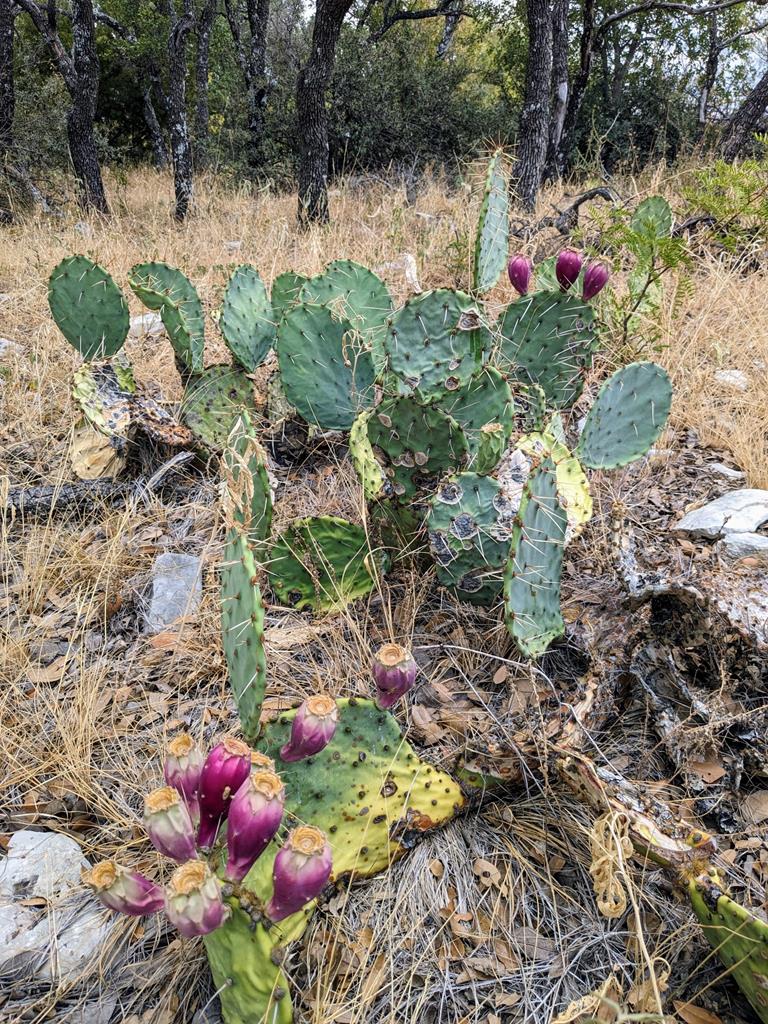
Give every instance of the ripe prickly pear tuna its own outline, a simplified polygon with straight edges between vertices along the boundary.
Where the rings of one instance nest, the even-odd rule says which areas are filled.
[[[290,739],[281,749],[280,754],[281,760],[288,762],[296,762],[318,753],[329,743],[335,733],[338,721],[338,710],[335,700],[327,695],[319,694],[308,698],[299,708],[293,721]]]
[[[221,925],[229,915],[229,909],[223,903],[220,884],[205,861],[195,860],[182,865],[173,873],[165,893],[165,910],[169,919],[183,937],[189,938],[207,934]]]
[[[228,856],[226,868],[226,878],[234,882],[241,882],[277,832],[283,816],[285,793],[281,780],[274,772],[262,769],[253,772],[240,787],[232,800],[229,810],[227,828],[227,846]]]
[[[157,789],[146,796],[144,803],[144,823],[152,843],[160,853],[180,862],[196,858],[195,830],[187,807],[178,791],[170,786]]]
[[[509,260],[508,267],[508,275],[511,283],[517,292],[521,295],[526,295],[529,289],[532,271],[532,263],[526,256],[519,254]]]
[[[372,672],[377,689],[377,705],[383,709],[388,709],[413,686],[417,672],[417,664],[409,651],[398,644],[386,644],[379,649],[374,656],[372,668]]]
[[[226,816],[232,797],[249,775],[251,770],[251,750],[246,744],[232,737],[225,737],[209,754],[203,766],[200,779],[199,799],[200,807],[200,824],[198,836],[198,842],[201,847],[208,848],[214,843],[221,822]]]
[[[593,263],[588,266],[585,272],[583,286],[583,298],[586,302],[593,298],[600,292],[607,282],[610,275],[606,266],[601,263]]]
[[[583,262],[581,255],[576,251],[569,249],[565,249],[560,252],[557,258],[555,270],[557,279],[562,291],[568,291],[578,278]]]
[[[194,824],[199,823],[199,806],[198,795],[201,773],[204,761],[203,754],[196,746],[191,736],[185,733],[174,738],[168,745],[166,760],[164,764],[164,778],[168,785],[174,787],[182,796],[185,801]]]
[[[332,854],[324,832],[312,826],[300,826],[292,831],[276,857],[273,869],[273,894],[266,908],[267,916],[274,922],[280,921],[296,912],[317,896],[329,880],[332,868]]]
[[[103,904],[110,909],[131,916],[142,916],[152,914],[162,909],[164,904],[163,889],[138,872],[129,869],[111,860],[106,860],[97,864],[89,871],[83,873],[83,882],[92,889]]]

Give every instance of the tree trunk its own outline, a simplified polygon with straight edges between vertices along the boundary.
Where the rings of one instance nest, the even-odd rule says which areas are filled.
[[[70,89],[72,105],[67,117],[67,130],[70,154],[74,170],[79,182],[80,202],[84,209],[95,209],[106,215],[109,211],[102,180],[94,132],[94,126],[99,83],[100,67],[96,47],[94,10],[91,0],[72,0],[72,57],[75,74],[74,88]]]
[[[721,154],[724,159],[730,161],[735,160],[749,141],[751,137],[758,129],[759,122],[768,107],[768,72],[767,70],[747,97],[744,102],[731,117],[725,130],[721,144]]]
[[[267,34],[270,12],[270,0],[246,0],[248,22],[250,37],[247,49],[244,44],[239,11],[233,8],[231,0],[225,0],[225,11],[235,45],[235,55],[244,80],[248,110],[248,131],[250,139],[248,162],[250,168],[257,171],[263,164],[263,146],[265,127],[265,109],[270,89],[267,73]]]
[[[143,113],[152,149],[154,167],[159,170],[164,170],[168,164],[168,154],[162,132],[153,101],[153,84],[149,82],[144,85],[143,94]]]
[[[698,124],[699,136],[703,135],[708,121],[708,106],[718,73],[721,48],[717,12],[708,15],[708,50],[706,63],[699,96],[698,111]]]
[[[0,0],[0,162],[4,162],[11,154],[13,149],[13,126],[15,107],[15,95],[13,61],[13,42],[15,11],[12,0]]]
[[[329,219],[327,185],[329,151],[326,103],[326,92],[333,70],[336,47],[344,18],[352,6],[352,0],[317,0],[310,56],[298,75],[297,88],[297,106],[299,137],[298,214],[300,224],[327,223]]]
[[[168,42],[169,82],[168,99],[169,103],[171,150],[174,173],[175,204],[174,215],[178,221],[183,221],[189,212],[193,195],[193,167],[186,106],[186,41],[194,21],[190,0],[185,0],[184,14],[178,18],[171,2],[168,6],[170,25]]]
[[[594,0],[583,0],[579,67],[572,81],[561,135],[557,161],[561,173],[568,169],[575,143],[580,111],[591,73],[595,47]]]
[[[553,55],[552,48],[552,12],[550,0],[526,0],[526,10],[528,29],[528,55],[524,102],[521,114],[513,186],[519,200],[527,210],[533,210],[545,167],[550,129],[550,105]]]
[[[197,42],[195,68],[196,93],[195,98],[195,151],[196,163],[200,168],[208,163],[209,129],[209,92],[208,88],[210,45],[211,36],[216,12],[216,0],[206,0],[197,20],[196,33]]]
[[[560,177],[562,172],[559,161],[560,145],[567,108],[569,89],[568,48],[568,0],[553,0],[552,15],[552,74],[553,104],[545,174],[545,179],[554,180]]]

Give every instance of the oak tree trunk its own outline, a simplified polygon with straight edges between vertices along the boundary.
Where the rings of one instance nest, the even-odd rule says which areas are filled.
[[[579,66],[572,80],[557,155],[557,163],[561,173],[565,172],[570,166],[576,139],[576,135],[581,108],[591,74],[596,44],[596,36],[594,18],[594,0],[583,0],[582,9],[582,25],[579,48]]]
[[[567,108],[569,89],[568,46],[568,0],[553,0],[552,9],[552,112],[545,173],[545,178],[552,180],[559,178],[563,172],[560,163],[560,145]]]
[[[520,119],[517,149],[517,160],[514,173],[513,187],[520,202],[527,210],[533,210],[543,177],[550,131],[550,105],[553,55],[552,48],[552,10],[550,0],[526,0],[526,13],[528,29],[528,54],[524,101]]]
[[[13,60],[13,41],[15,10],[12,0],[0,0],[0,163],[10,156],[13,148],[13,124],[15,109],[15,94]]]
[[[168,155],[162,131],[154,104],[153,93],[153,84],[149,82],[144,85],[143,92],[143,114],[149,137],[152,150],[154,167],[159,170],[164,170],[168,164]]]
[[[109,211],[101,175],[94,130],[100,71],[100,66],[96,48],[95,21],[92,0],[72,0],[72,59],[75,75],[73,86],[70,90],[72,104],[67,116],[67,132],[71,159],[79,184],[80,202],[84,209],[94,209],[106,215]]]
[[[244,42],[240,11],[233,4],[232,0],[225,0],[225,11],[235,45],[235,55],[244,80],[248,112],[248,130],[250,142],[247,159],[251,170],[258,170],[263,164],[264,157],[263,148],[265,128],[265,110],[270,90],[267,72],[267,34],[270,12],[270,0],[246,0],[246,11],[249,34],[248,42]]]
[[[208,163],[209,131],[209,91],[208,86],[211,36],[216,12],[216,0],[206,0],[197,20],[196,31],[197,43],[195,65],[195,153],[196,163],[200,168]]]
[[[186,105],[186,41],[194,22],[190,0],[185,0],[184,14],[178,18],[172,4],[168,5],[171,21],[168,43],[168,97],[170,121],[171,154],[173,163],[175,200],[174,215],[178,221],[183,221],[189,212],[193,195],[193,166]]]
[[[721,154],[725,160],[733,161],[740,154],[752,137],[759,129],[759,123],[768,108],[768,71],[766,71],[742,104],[731,117],[726,127],[721,145]]]

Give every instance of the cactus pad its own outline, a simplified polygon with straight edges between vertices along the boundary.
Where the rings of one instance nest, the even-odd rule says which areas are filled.
[[[368,438],[383,468],[392,492],[401,501],[408,501],[421,489],[433,489],[437,477],[460,467],[468,455],[467,440],[460,426],[453,418],[433,407],[422,405],[410,398],[403,397],[383,402],[372,414],[368,423]]]
[[[62,260],[54,269],[49,277],[48,300],[53,319],[67,340],[78,350],[85,361],[110,358],[124,345],[129,329],[129,313],[123,294],[107,271],[85,256],[77,255]]]
[[[597,342],[593,327],[593,314],[590,306],[572,294],[558,291],[543,291],[524,296],[507,307],[500,324],[501,340],[497,363],[502,372],[513,374],[524,383],[534,382],[541,386],[549,403],[559,409],[570,407],[579,397],[583,388],[585,370],[591,366]]]
[[[266,657],[264,647],[264,607],[256,578],[257,568],[253,553],[244,534],[235,528],[230,530],[221,567],[221,604],[222,640],[232,689],[238,710],[243,733],[252,743],[258,735],[260,712],[266,684]]]
[[[572,454],[566,446],[550,432],[528,434],[518,440],[517,447],[536,463],[545,458],[550,458],[556,467],[557,496],[560,505],[566,512],[569,530],[569,538],[577,533],[586,522],[591,518],[593,506],[589,483],[578,458]]]
[[[335,319],[327,307],[302,303],[294,307],[282,320],[277,331],[277,348],[282,386],[287,399],[307,422],[326,430],[348,430],[361,410],[371,405],[374,399],[375,371],[370,353],[365,350],[349,322]]]
[[[763,1023],[768,1024],[768,923],[752,911],[739,905],[726,893],[724,884],[714,870],[691,879],[688,884],[689,898],[707,939]]]
[[[219,325],[223,337],[235,360],[249,372],[256,370],[274,344],[276,334],[272,306],[265,287],[257,271],[249,265],[242,265],[233,272],[225,290]]]
[[[663,197],[658,195],[649,197],[640,203],[633,215],[630,222],[631,229],[649,239],[657,239],[671,236],[673,221],[672,210],[667,200]]]
[[[518,648],[525,657],[535,658],[543,654],[551,642],[563,633],[564,627],[560,606],[560,590],[564,544],[567,521],[566,516],[557,499],[556,466],[548,457],[530,475],[523,491],[523,497],[513,532],[511,547],[504,578],[505,616],[506,625]]]
[[[353,423],[349,436],[349,448],[350,456],[363,488],[364,497],[369,501],[378,497],[384,492],[386,479],[382,470],[375,457],[368,435],[368,422],[372,414],[370,410],[360,414]]]
[[[514,417],[515,411],[510,388],[503,376],[494,368],[486,367],[474,376],[461,388],[441,401],[440,408],[457,421],[463,429],[467,439],[471,459],[476,456],[481,440],[481,428],[490,423],[500,423],[504,429],[504,441],[508,439],[512,431],[515,421]]]
[[[475,300],[460,291],[441,289],[424,293],[410,300],[392,316],[384,342],[390,370],[404,382],[410,390],[417,392],[419,400],[443,399],[467,383],[481,367],[484,351],[490,347],[491,335],[483,324]]]
[[[228,364],[210,367],[192,378],[185,392],[181,407],[182,419],[203,444],[213,449],[221,449],[226,443],[236,416],[243,410],[252,410],[254,406],[253,390],[250,380],[240,371]]]
[[[150,310],[159,311],[175,353],[180,370],[185,374],[202,372],[203,367],[204,345],[204,315],[201,302],[194,286],[181,271],[161,262],[151,262],[134,266],[130,271],[129,282],[133,291]]]
[[[261,544],[269,537],[273,511],[270,482],[266,464],[266,454],[259,441],[249,415],[244,410],[234,423],[223,458],[223,473],[226,485],[227,515],[246,535],[249,542],[258,553]]]
[[[109,364],[86,364],[81,365],[75,372],[72,394],[88,421],[106,436],[125,437],[130,429],[132,418],[132,398],[137,388],[130,365]]]
[[[508,556],[515,515],[515,511],[495,479],[467,471],[443,481],[430,501],[430,509],[427,522],[430,544],[440,582],[453,588],[460,599],[476,604],[491,604],[501,594],[503,570]]]
[[[660,366],[651,362],[636,362],[623,367],[604,383],[587,417],[576,452],[584,465],[594,469],[609,469],[625,465],[643,456],[658,438],[665,425],[671,407],[672,389],[668,375]]]
[[[299,609],[310,608],[316,611],[328,611],[344,607],[349,602],[370,592],[374,584],[376,570],[366,534],[363,528],[338,517],[321,516],[296,520],[288,526],[272,546],[269,563],[270,583],[276,595],[283,603]]]
[[[284,315],[298,302],[301,290],[307,279],[304,275],[289,271],[278,275],[273,282],[271,292],[272,319],[276,328]]]
[[[473,269],[473,291],[478,294],[488,291],[494,287],[506,265],[509,245],[508,200],[507,180],[504,171],[504,158],[502,150],[498,150],[491,159],[487,172],[475,243]]]
[[[522,433],[527,433],[542,430],[546,422],[548,414],[546,395],[541,387],[537,384],[524,385],[516,382],[513,392],[515,423],[517,430]]]

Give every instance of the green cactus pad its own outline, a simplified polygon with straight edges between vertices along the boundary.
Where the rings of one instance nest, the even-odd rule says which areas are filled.
[[[204,346],[204,315],[201,302],[194,286],[181,271],[160,261],[135,265],[130,271],[129,282],[133,291],[150,310],[159,311],[175,353],[180,370],[185,374],[201,372],[203,368]]]
[[[372,500],[380,496],[384,491],[386,479],[382,470],[375,457],[368,435],[368,422],[372,414],[370,410],[360,414],[353,423],[349,436],[349,448],[350,456],[363,488],[364,497],[368,500]]]
[[[339,725],[333,739],[321,753],[285,767],[286,804],[285,829],[311,823],[325,832],[333,852],[333,882],[349,877],[368,877],[385,869],[423,837],[452,819],[465,808],[465,799],[456,781],[422,760],[404,739],[394,718],[367,700],[339,699]],[[275,964],[281,961],[281,948],[302,934],[315,906],[314,902],[269,929],[252,921],[241,906],[253,907],[253,921],[258,922],[258,906],[270,898],[272,867],[279,844],[273,842],[248,874],[240,891],[240,906],[234,898],[230,902],[235,909],[229,921],[205,937],[205,944],[227,1024],[290,1024],[291,1014],[286,980]],[[280,773],[279,751],[289,738],[293,710],[266,726],[260,751],[275,760]]]
[[[515,424],[518,431],[522,433],[528,433],[544,429],[548,416],[547,399],[543,390],[538,384],[527,384],[515,383],[513,393]]]
[[[436,478],[460,467],[467,458],[468,446],[464,432],[454,419],[436,408],[422,405],[409,397],[386,400],[374,411],[368,422],[368,438],[383,469],[391,492],[399,501],[407,502],[421,490],[433,490]]]
[[[481,367],[484,352],[491,347],[491,335],[482,323],[476,300],[462,292],[446,289],[425,292],[410,300],[392,316],[384,342],[389,368],[422,401],[437,399],[443,400],[468,382]]]
[[[579,397],[583,388],[585,371],[590,367],[598,343],[593,328],[593,313],[590,307],[572,294],[558,291],[544,291],[524,296],[507,307],[500,324],[501,340],[497,361],[500,370],[518,377],[524,383],[534,382],[541,386],[549,403],[558,409],[570,407]]]
[[[279,274],[272,283],[271,294],[272,316],[273,322],[276,328],[282,318],[299,300],[299,296],[304,283],[308,280],[306,276],[290,271]]]
[[[663,196],[651,196],[640,203],[633,215],[630,222],[632,230],[646,237],[656,239],[668,237],[671,235],[673,222],[673,212],[668,202]]]
[[[241,265],[233,272],[225,290],[219,325],[223,337],[235,360],[249,372],[255,370],[262,362],[275,342],[276,331],[272,306],[266,289],[257,271],[249,265]]]
[[[236,416],[243,410],[250,411],[254,409],[253,389],[250,380],[240,371],[227,364],[210,367],[191,378],[182,400],[181,411],[182,420],[203,444],[215,450],[222,448],[226,444]]]
[[[594,469],[609,469],[625,465],[643,456],[658,438],[664,428],[670,411],[672,395],[671,381],[664,369],[652,362],[638,362],[627,365],[612,375],[602,386],[597,398],[588,415],[576,452],[584,465]]]
[[[277,597],[285,604],[299,609],[310,608],[316,611],[328,611],[342,608],[351,601],[370,592],[375,582],[375,568],[367,536],[363,528],[338,517],[321,516],[296,520],[282,533],[272,547],[269,562],[270,583]]]
[[[551,642],[563,633],[564,627],[560,606],[560,592],[563,556],[567,518],[557,499],[556,466],[548,457],[530,475],[524,489],[523,496],[513,533],[510,553],[504,576],[505,620],[509,632],[521,653],[528,658],[535,658],[544,653]]]
[[[78,351],[85,361],[109,358],[119,351],[126,339],[130,324],[128,309],[122,292],[106,270],[85,256],[77,255],[62,260],[54,269],[49,277],[48,300],[53,319],[65,337]]]
[[[481,428],[490,423],[500,423],[504,428],[506,441],[511,434],[515,423],[515,410],[510,387],[500,372],[492,367],[485,367],[457,391],[445,397],[440,403],[440,408],[458,422],[466,435],[471,460],[476,456],[481,440]]]
[[[724,884],[715,871],[690,879],[688,889],[691,903],[707,939],[735,981],[763,1024],[768,1024],[768,923],[752,911],[739,905],[726,893]]]
[[[504,154],[499,149],[491,159],[487,173],[475,242],[473,269],[473,292],[484,293],[494,287],[506,265],[509,245],[508,187],[504,167]]]
[[[569,530],[575,535],[592,516],[593,504],[588,480],[579,460],[567,447],[550,432],[537,432],[526,435],[519,439],[516,446],[527,455],[537,461],[547,458],[551,459],[556,468],[557,495],[560,506],[566,511]]]
[[[493,603],[501,593],[504,567],[508,556],[516,512],[495,479],[467,471],[443,481],[431,499],[427,523],[430,544],[440,582],[452,588],[460,599],[483,605]]]
[[[484,425],[480,431],[480,439],[476,454],[472,464],[474,471],[481,475],[489,475],[496,469],[506,449],[508,440],[506,428],[500,423],[490,423]]]
[[[354,261],[341,259],[333,261],[321,274],[305,280],[300,297],[302,302],[328,306],[339,319],[348,321],[361,336],[364,344],[370,349],[377,374],[383,372],[385,361],[383,338],[385,328],[393,308],[392,298],[385,283],[373,272]]]
[[[359,337],[348,322],[335,319],[327,307],[300,303],[282,319],[277,332],[277,348],[282,386],[287,399],[307,422],[326,430],[345,430],[350,428],[358,414],[373,403],[375,374],[371,354],[361,346]]]
[[[106,436],[126,437],[132,422],[132,398],[136,391],[136,385],[130,365],[85,363],[75,371],[72,392],[73,397],[89,422]]]
[[[252,743],[259,733],[260,712],[265,690],[267,665],[264,644],[264,608],[259,587],[256,581],[257,567],[252,550],[245,534],[235,528],[229,531],[221,572],[221,607],[222,641],[228,669],[230,682],[237,706],[243,733]]]
[[[269,537],[273,510],[269,477],[266,465],[266,454],[259,441],[250,417],[244,410],[236,420],[229,436],[223,459],[228,502],[228,512],[234,521],[245,533],[249,542],[258,553],[263,542]]]

